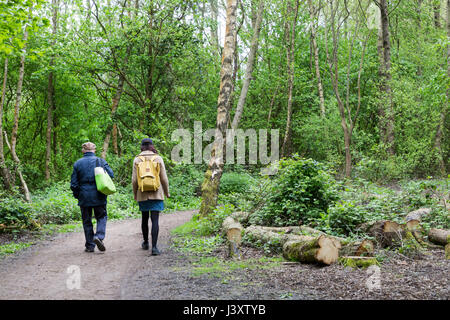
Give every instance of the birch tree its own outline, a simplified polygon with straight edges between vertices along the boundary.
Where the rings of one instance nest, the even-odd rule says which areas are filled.
[[[226,9],[226,24],[224,48],[223,48],[221,69],[220,74],[220,86],[218,100],[215,139],[212,146],[211,152],[211,156],[202,186],[202,199],[200,213],[203,216],[210,214],[217,204],[217,199],[219,190],[220,180],[222,175],[224,162],[224,138],[229,116],[229,106],[228,101],[230,98],[232,87],[233,59],[235,50],[234,31],[236,24],[236,12],[237,0],[227,0]]]

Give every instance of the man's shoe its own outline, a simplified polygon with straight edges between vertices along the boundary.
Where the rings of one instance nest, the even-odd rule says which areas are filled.
[[[141,246],[143,248],[141,249],[148,250],[149,250],[149,243],[148,241],[144,241]]]
[[[157,247],[152,247],[152,255],[156,256],[154,255],[160,255],[161,254]]]
[[[85,248],[85,252],[94,252],[94,248]]]
[[[98,238],[94,238],[94,242],[97,246],[100,251],[105,251],[106,249],[102,241],[103,240],[101,240]]]

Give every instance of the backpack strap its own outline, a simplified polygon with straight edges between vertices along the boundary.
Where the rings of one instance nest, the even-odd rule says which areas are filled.
[[[146,157],[151,157],[152,162],[156,157],[158,155],[151,155],[149,156],[137,156],[137,158],[141,160],[143,162],[145,161]]]

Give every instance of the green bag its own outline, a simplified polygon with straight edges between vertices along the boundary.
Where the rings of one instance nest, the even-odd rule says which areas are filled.
[[[95,180],[97,188],[98,191],[106,195],[110,195],[116,192],[116,188],[111,178],[107,172],[105,171],[103,167],[99,165],[99,159],[97,158],[95,170]]]

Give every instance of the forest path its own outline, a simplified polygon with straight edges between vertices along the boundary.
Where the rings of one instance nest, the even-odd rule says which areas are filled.
[[[151,269],[153,265],[157,265],[161,256],[151,256],[150,251],[142,250],[140,246],[142,242],[140,219],[125,220],[108,222],[105,241],[106,251],[101,252],[96,248],[94,253],[83,252],[85,240],[83,231],[66,234],[61,234],[51,239],[37,244],[19,254],[9,256],[0,261],[0,299],[117,299],[122,297],[122,285],[136,270],[144,265]],[[163,254],[169,244],[170,230],[190,220],[195,211],[181,211],[172,213],[160,215],[160,227],[158,245]],[[77,274],[81,275],[78,290],[76,280]]]

